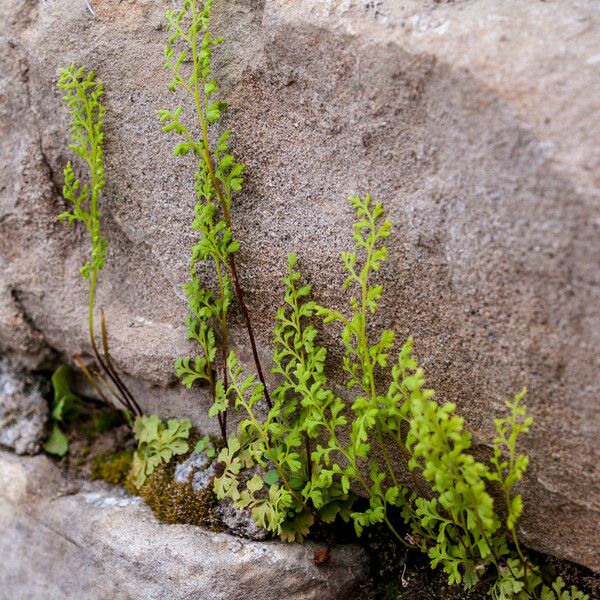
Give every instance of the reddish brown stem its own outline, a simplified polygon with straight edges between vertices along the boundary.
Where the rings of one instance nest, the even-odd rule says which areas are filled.
[[[223,363],[223,376],[224,388],[226,394],[227,392],[228,385],[227,364],[227,334],[225,329],[224,336],[225,334],[225,339],[222,345]],[[227,411],[226,409],[222,416],[222,430],[223,442],[226,443],[227,416]]]
[[[96,360],[98,364],[118,390],[123,397],[116,396],[117,400],[121,402],[126,408],[126,409],[135,414],[133,407],[129,401],[128,397],[127,397],[117,381],[116,382],[113,375],[104,361],[100,355],[97,347],[95,343],[92,346],[92,347]]]
[[[235,261],[234,254],[229,254],[229,266],[237,299],[242,311],[252,350],[253,356],[259,379],[263,386],[263,393],[269,409],[273,408],[267,387],[259,357],[249,312],[245,302],[243,290],[240,285]],[[233,232],[230,212],[228,204],[215,173],[205,128],[203,125],[204,149],[204,155],[210,178],[222,208],[226,224],[229,229]]]
[[[243,292],[239,283],[235,261],[233,255],[229,255],[229,260],[232,277],[238,301],[242,310],[252,350],[253,356],[259,379],[263,386],[263,393],[269,409],[273,407],[268,391],[265,379],[263,373],[259,357],[252,326],[249,313],[244,298]]]
[[[222,440],[225,445],[227,444],[226,429],[226,420],[223,419],[223,416],[220,412],[217,417],[221,432]],[[211,388],[211,392],[213,399],[213,404],[216,400],[216,391],[214,381],[214,373],[211,368],[211,380],[210,384]],[[224,414],[226,415],[226,411]]]
[[[101,335],[105,360],[106,361],[107,373],[113,380],[121,392],[126,398],[133,409],[135,409],[130,411],[135,415],[140,417],[143,413],[139,405],[112,365],[112,361],[109,352],[107,332],[105,319],[103,310],[100,308],[101,320]]]

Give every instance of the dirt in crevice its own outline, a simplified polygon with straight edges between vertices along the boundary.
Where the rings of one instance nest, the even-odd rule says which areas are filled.
[[[72,479],[91,479],[94,471],[94,461],[101,456],[123,452],[128,450],[132,452],[135,447],[135,441],[130,429],[121,413],[98,403],[87,401],[78,404],[76,418],[61,424],[61,428],[69,440],[69,448],[66,456],[59,460],[59,464],[63,467]]]

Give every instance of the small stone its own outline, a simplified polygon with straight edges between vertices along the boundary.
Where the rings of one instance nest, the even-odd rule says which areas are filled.
[[[185,461],[176,465],[173,478],[176,483],[185,483],[189,482],[194,474],[198,471],[205,469],[211,461],[205,452],[198,453],[194,451]]]
[[[47,391],[48,384],[45,380],[26,371],[15,367],[5,359],[0,359],[0,445],[4,446],[13,450],[18,454],[26,454],[33,455],[38,453],[46,436],[46,427],[49,416],[48,404],[43,394]]]
[[[264,529],[258,526],[252,517],[250,510],[236,508],[230,499],[225,499],[218,504],[216,511],[224,526],[233,534],[237,536],[259,541],[265,540],[270,537],[269,533]]]

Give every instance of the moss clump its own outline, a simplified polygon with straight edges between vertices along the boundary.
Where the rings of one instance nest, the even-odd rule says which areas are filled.
[[[211,487],[198,492],[193,490],[191,483],[178,483],[173,480],[173,464],[159,466],[147,479],[140,489],[136,489],[131,476],[127,479],[125,486],[131,493],[141,496],[150,507],[155,515],[160,521],[172,524],[176,523],[197,525],[214,530],[221,530],[220,521],[216,512],[217,499]]]
[[[92,479],[100,479],[114,485],[125,485],[132,466],[133,456],[133,450],[128,449],[118,452],[109,452],[95,456],[92,462],[91,473]]]
[[[172,460],[169,464],[162,464],[148,477],[140,489],[136,488],[132,468],[134,450],[129,449],[118,452],[110,452],[97,455],[92,462],[91,475],[93,479],[100,479],[114,485],[122,485],[133,495],[142,497],[160,521],[171,524],[191,524],[215,530],[221,530],[220,520],[216,512],[217,500],[211,486],[198,492],[193,490],[191,483],[177,483],[173,480],[175,464]],[[190,435],[188,452],[180,458],[187,458],[192,452],[200,436],[193,430]]]

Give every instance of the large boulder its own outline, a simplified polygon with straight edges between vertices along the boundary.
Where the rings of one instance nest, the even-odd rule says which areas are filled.
[[[377,322],[394,325],[400,337],[415,336],[417,352],[441,398],[455,400],[483,453],[493,438],[493,418],[503,410],[502,400],[529,385],[528,405],[537,425],[524,443],[532,463],[523,486],[525,513],[519,534],[528,545],[600,569],[600,491],[597,485],[600,461],[600,243],[599,177],[600,17],[594,0],[541,2],[470,0],[442,3],[429,0],[339,2],[332,0],[215,0],[214,30],[226,39],[215,55],[215,73],[230,108],[225,120],[237,155],[248,165],[246,189],[234,206],[235,231],[242,247],[238,260],[264,363],[268,364],[275,306],[279,305],[286,253],[296,251],[321,303],[343,305],[339,253],[350,246],[352,216],[344,197],[369,191],[384,201],[396,229],[381,276],[387,295]],[[93,67],[106,86],[106,162],[108,183],[102,204],[110,250],[97,301],[107,313],[115,364],[128,376],[146,410],[191,417],[206,428],[207,392],[187,391],[176,383],[172,362],[188,350],[181,326],[186,309],[181,287],[186,278],[193,205],[193,159],[172,159],[173,140],[161,133],[155,110],[182,104],[189,115],[190,103],[165,92],[169,76],[162,68],[163,4],[148,0],[90,0],[95,16],[83,2],[5,0],[0,8],[0,125],[4,133],[0,140],[0,346],[36,366],[86,350],[86,291],[78,273],[87,251],[87,236],[54,220],[65,205],[60,194],[62,168],[67,159],[67,114],[55,85],[59,68],[74,62]],[[243,361],[250,358],[245,331],[238,322],[231,337]]]
[[[343,546],[333,549],[327,565],[315,566],[314,555],[319,546],[311,543],[302,545],[279,542],[254,542],[188,525],[167,525],[159,523],[140,499],[131,497],[119,489],[97,484],[87,484],[78,491],[64,479],[59,469],[46,457],[19,458],[0,451],[0,556],[0,581],[3,597],[46,600],[119,598],[125,600],[201,599],[222,600],[281,600],[359,600],[368,574],[368,564],[364,551],[357,546]]]

